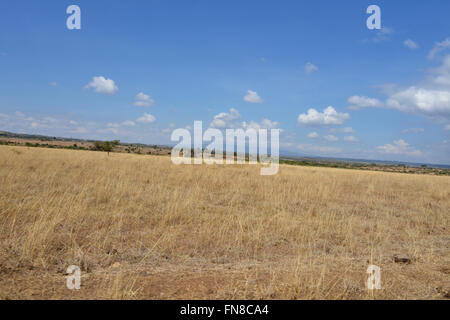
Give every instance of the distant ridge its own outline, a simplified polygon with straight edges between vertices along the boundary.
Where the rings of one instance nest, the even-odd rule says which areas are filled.
[[[302,160],[327,163],[328,162],[335,162],[350,163],[365,164],[388,165],[398,166],[419,167],[426,166],[430,168],[446,169],[450,169],[450,165],[440,164],[420,163],[396,161],[373,160],[367,159],[339,158],[328,157],[312,156],[281,155],[279,160],[304,161]],[[87,139],[56,137],[34,134],[14,133],[0,130],[0,137],[28,139],[33,140],[67,141],[82,142],[94,142],[98,140]],[[125,142],[120,143],[124,145],[130,144],[150,147],[156,145],[152,144],[132,143]],[[165,148],[170,148],[166,145],[157,145],[158,147]]]
[[[280,159],[287,160],[292,160],[299,161],[303,160],[316,161],[342,162],[349,163],[369,164],[386,165],[391,165],[398,166],[403,165],[411,167],[420,167],[425,165],[431,168],[450,169],[450,165],[441,164],[419,163],[409,162],[395,161],[379,160],[363,159],[343,158],[323,157],[315,156],[317,157],[303,156],[304,157],[298,156],[280,156]]]

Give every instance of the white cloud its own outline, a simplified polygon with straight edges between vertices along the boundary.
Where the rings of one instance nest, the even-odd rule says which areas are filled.
[[[237,124],[237,120],[241,119],[241,115],[240,114],[236,109],[232,108],[231,108],[228,113],[224,112],[220,113],[215,116],[214,117],[209,127],[222,129],[223,128],[235,128]]]
[[[23,120],[27,121],[32,121],[36,120],[32,117],[28,116],[26,116],[23,112],[17,111],[14,113],[15,117],[19,118],[22,122]],[[48,122],[47,120],[46,122]]]
[[[151,107],[153,106],[155,102],[154,101],[150,96],[141,92],[137,94],[135,98],[134,106],[141,107]]]
[[[431,116],[439,116],[450,117],[450,91],[444,90],[435,90],[412,86],[402,91],[400,91],[392,95],[386,102],[386,106],[404,112],[419,113]]]
[[[443,59],[442,65],[432,71],[432,75],[418,86],[411,86],[405,89],[396,89],[389,93],[388,97],[384,103],[376,99],[359,96],[353,96],[348,99],[349,103],[355,104],[354,109],[362,107],[382,107],[394,109],[407,113],[412,113],[421,114],[433,118],[448,121],[450,121],[450,54]]]
[[[57,82],[52,82],[51,81],[50,86],[57,86],[58,85]]]
[[[364,41],[362,42],[369,43],[367,42],[379,43],[390,40],[390,35],[394,33],[394,32],[393,28],[383,26],[380,30],[374,30],[370,33],[375,33],[375,36],[369,39],[362,40]]]
[[[324,139],[330,142],[335,142],[339,140],[339,138],[333,135],[328,135],[324,136]]]
[[[130,120],[127,120],[121,123],[123,124],[121,125],[130,127],[132,126],[135,126],[135,123],[134,122]]]
[[[261,128],[265,128],[269,129],[276,128],[279,126],[279,122],[273,121],[270,120],[265,118],[265,119],[262,120],[260,124]]]
[[[263,103],[264,101],[258,94],[257,92],[250,90],[248,90],[247,93],[248,94],[243,97],[244,101],[251,103]]]
[[[40,129],[53,129],[59,127],[56,122],[50,123],[49,122],[42,119],[34,119],[30,118],[24,120],[33,121],[28,125],[32,128],[35,129],[39,128]]]
[[[75,129],[75,133],[78,133],[83,134],[88,132],[89,131],[85,128],[83,127],[79,127]]]
[[[98,132],[103,133],[108,133],[110,132],[116,135],[120,134],[119,133],[119,132],[118,128],[110,128],[112,127],[104,129],[99,129]]]
[[[342,124],[346,120],[350,118],[349,113],[340,113],[335,110],[331,105],[322,111],[321,113],[312,108],[308,110],[307,114],[300,114],[298,117],[298,123],[304,125],[315,126],[338,125]]]
[[[144,113],[144,115],[136,120],[137,122],[141,123],[145,123],[147,124],[152,123],[156,121],[156,118],[152,115],[148,113]]]
[[[400,139],[395,141],[391,144],[387,144],[382,146],[378,146],[377,148],[380,152],[390,154],[402,155],[415,156],[420,156],[422,155],[421,151],[415,149],[402,139]]]
[[[263,129],[270,129],[279,128],[279,122],[273,121],[269,119],[265,118],[259,122],[253,121],[241,121],[242,118],[238,110],[232,108],[227,112],[222,112],[214,116],[214,117],[209,126],[212,128],[223,129],[236,129],[240,128],[245,130],[248,129],[256,129],[254,130]]]
[[[354,136],[344,136],[343,140],[347,142],[358,142],[358,139]]]
[[[131,127],[136,125],[133,121],[129,120],[126,120],[120,123],[108,123],[107,126],[110,127],[114,128],[125,127]]]
[[[403,44],[410,49],[415,49],[419,48],[418,44],[412,40],[410,39],[408,39],[404,41]]]
[[[50,123],[57,123],[59,120],[52,117],[47,117],[49,116],[43,118],[43,122]]]
[[[445,50],[446,49],[450,48],[450,37],[441,42],[437,42],[430,52],[429,51],[428,57],[429,59],[433,59],[438,53]]]
[[[305,152],[315,152],[323,154],[333,154],[340,153],[343,151],[339,148],[326,146],[313,145],[309,144],[301,144],[297,145],[297,149],[298,149]]]
[[[392,34],[394,31],[394,29],[390,27],[387,27],[383,26],[379,31],[379,33],[387,35],[388,34]]]
[[[335,132],[338,133],[347,133],[352,134],[350,133],[355,133],[355,130],[353,128],[349,127],[346,127],[342,128],[330,128],[330,130],[328,131],[335,133]]]
[[[75,136],[85,137],[94,140],[110,140],[112,136],[116,136],[118,139],[131,142],[154,144],[169,144],[171,139],[161,133],[161,129],[157,123],[137,125],[135,121],[128,120],[124,121],[117,121],[117,123],[104,121],[97,122],[84,118],[74,119],[72,114],[68,114],[64,115],[58,114],[46,116],[39,113],[33,114],[33,118],[29,117],[28,112],[24,114],[18,111],[18,116],[13,112],[7,116],[10,117],[4,121],[0,115],[0,130],[33,134],[42,134],[47,136],[66,137],[77,137]],[[151,121],[152,117],[146,116],[145,121]]]
[[[253,121],[253,120],[249,122],[243,121],[242,123],[242,127],[243,129],[247,129],[251,128],[256,130],[263,129],[271,129],[278,128],[279,124],[278,122],[269,120],[270,119],[263,119],[260,123]]]
[[[402,133],[421,133],[425,131],[423,128],[408,128],[410,129],[406,129],[402,130]]]
[[[90,88],[94,89],[94,91],[98,93],[105,94],[113,95],[117,93],[118,89],[118,88],[115,83],[112,79],[106,79],[105,77],[101,76],[95,76],[97,77],[93,77],[93,79],[89,84],[84,87],[86,88]]]
[[[55,130],[61,130],[66,132],[73,133],[74,128],[77,124],[77,122],[63,117],[46,116],[42,116],[38,114],[32,117],[19,111],[17,111],[10,115],[4,115],[6,120],[8,118],[9,126],[9,130],[16,132],[31,133],[36,133],[35,129],[40,129],[44,133],[48,135],[55,135]],[[33,132],[28,131],[29,129],[33,129]],[[0,113],[0,119],[3,118]]]
[[[450,131],[450,124],[447,124],[444,128],[445,130]]]
[[[443,60],[443,62],[441,66],[434,70],[434,72],[436,76],[432,79],[432,83],[440,88],[445,88],[450,89],[450,55],[447,55]]]
[[[382,107],[383,103],[379,100],[374,98],[370,98],[365,96],[356,96],[356,95],[348,98],[348,102],[351,106],[350,105],[349,109],[356,110],[366,107]]]
[[[280,147],[283,148],[288,149],[286,148],[291,148],[294,144],[292,142],[288,142],[280,141]]]
[[[318,67],[310,62],[307,62],[305,65],[305,71],[307,74],[311,74],[311,73],[319,71]]]
[[[317,132],[312,132],[308,134],[307,137],[310,138],[314,139],[319,137],[319,136]]]
[[[174,129],[176,125],[174,124],[176,123],[169,123],[168,127],[162,130],[161,130],[163,134],[167,134],[172,132]]]

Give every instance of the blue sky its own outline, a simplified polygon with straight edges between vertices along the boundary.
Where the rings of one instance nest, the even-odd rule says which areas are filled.
[[[0,130],[92,139],[118,139],[129,142],[170,144],[170,134],[174,128],[192,127],[195,120],[202,120],[205,127],[230,127],[281,128],[280,153],[318,156],[343,157],[450,164],[450,3],[446,1],[180,1],[76,1],[37,1],[3,0],[0,4]],[[68,30],[66,8],[74,3],[81,8],[81,30]],[[381,8],[381,30],[368,30],[366,8],[374,3]]]

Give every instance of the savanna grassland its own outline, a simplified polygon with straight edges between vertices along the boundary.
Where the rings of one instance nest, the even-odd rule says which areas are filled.
[[[86,151],[0,146],[0,299],[318,299],[449,299],[450,277],[450,177],[282,165],[277,176],[261,176],[257,165],[239,165],[218,166],[196,165],[174,166],[169,157]],[[382,290],[369,291],[365,288],[366,270],[370,263],[381,267]],[[79,265],[82,271],[81,289],[72,291],[66,288],[66,270],[69,265]]]

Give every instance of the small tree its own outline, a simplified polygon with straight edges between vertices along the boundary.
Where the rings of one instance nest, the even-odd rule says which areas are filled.
[[[100,141],[96,141],[94,144],[95,150],[103,151],[108,153],[114,150],[114,148],[120,144],[120,141],[118,140],[115,140],[111,141],[106,141],[102,142]]]

